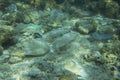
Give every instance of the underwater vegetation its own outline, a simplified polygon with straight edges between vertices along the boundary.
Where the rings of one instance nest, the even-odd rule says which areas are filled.
[[[120,19],[120,0],[0,0],[0,80],[120,80]]]

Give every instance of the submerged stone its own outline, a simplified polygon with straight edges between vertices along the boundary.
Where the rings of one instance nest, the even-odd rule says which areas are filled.
[[[3,53],[3,49],[0,45],[0,57]]]
[[[55,49],[55,51],[61,51],[63,48],[65,51],[65,46],[66,46],[75,40],[76,40],[77,36],[78,38],[78,33],[72,32],[71,32],[64,34],[64,35],[59,38],[58,38],[54,41],[52,45],[53,45],[53,49]]]
[[[11,38],[13,31],[13,26],[3,25],[0,24],[0,44],[4,42],[6,40],[10,38]]]
[[[55,29],[57,30],[53,30],[49,32],[44,35],[44,39],[48,42],[52,42],[58,38],[69,32],[69,30],[61,29]]]
[[[32,57],[37,56],[42,56],[46,54],[47,52],[48,54],[50,50],[48,44],[41,40],[37,40],[33,39],[35,40],[31,40],[29,41],[24,43],[24,49],[23,47],[24,53],[25,54],[23,55]]]
[[[86,20],[82,19],[84,20],[79,20],[79,21],[75,23],[74,30],[80,33],[81,34],[90,34],[96,31],[97,30],[97,26],[98,26],[97,22],[96,22],[93,20],[92,19]]]
[[[114,34],[107,34],[96,32],[91,35],[93,39],[94,38],[96,40],[97,40],[105,41],[110,39],[114,36],[111,36]]]

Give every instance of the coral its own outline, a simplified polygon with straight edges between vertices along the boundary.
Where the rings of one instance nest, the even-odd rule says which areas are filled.
[[[118,56],[120,56],[119,54],[120,50],[119,48],[120,46],[120,42],[117,35],[116,36],[115,34],[113,39],[108,41],[108,43],[106,43],[102,50],[104,54],[105,53],[111,54],[110,53],[115,55],[119,58]]]
[[[115,80],[119,78],[118,75],[120,73],[119,68],[119,64],[120,60],[119,62],[120,58],[120,53],[119,55],[120,49],[120,42],[118,38],[118,36],[114,35],[114,38],[113,39],[108,41],[104,46],[101,51],[102,54],[105,61],[105,65],[106,65],[109,70],[110,68],[110,73],[113,75],[111,76],[115,78]],[[116,69],[111,69],[111,68],[115,68]]]

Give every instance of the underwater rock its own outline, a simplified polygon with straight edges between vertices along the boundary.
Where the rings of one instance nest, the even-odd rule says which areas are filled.
[[[6,20],[0,20],[0,24],[2,25],[6,25],[11,23],[10,22]]]
[[[8,62],[8,61],[10,57],[10,55],[6,54],[4,54],[0,56],[0,63],[4,63]]]
[[[42,72],[49,73],[53,73],[55,68],[54,63],[47,61],[42,61],[44,60],[38,61],[36,59],[35,66]]]
[[[4,64],[0,65],[0,71],[5,72],[12,70],[11,69],[9,65],[7,64]]]
[[[20,42],[22,43],[26,41],[28,41],[35,38],[35,35],[36,33],[41,35],[40,39],[41,37],[42,39],[42,33],[40,31],[40,26],[30,23],[31,24],[26,24],[20,23],[19,25],[18,23],[14,30],[14,34],[13,39],[17,42],[21,41]]]
[[[38,24],[39,22],[40,17],[39,12],[40,11],[34,10],[30,11],[32,10],[27,10],[25,14],[24,16],[23,14],[23,19],[25,23],[29,23],[33,22],[34,24]]]
[[[0,80],[4,80],[9,77],[10,79],[11,70],[11,69],[9,64],[1,64],[0,67],[0,72],[1,70],[0,75]],[[6,74],[9,72],[10,74]],[[9,80],[9,79],[8,78],[8,80]]]
[[[107,34],[96,32],[92,34],[91,35],[93,39],[102,41],[106,41],[112,38],[112,34]]]
[[[35,57],[39,56],[37,57],[42,56],[48,53],[49,53],[50,49],[48,44],[43,41],[38,39],[38,40],[33,39],[35,40],[31,40],[29,41],[24,43],[24,49],[23,47],[24,52],[24,56],[28,57],[26,56],[30,57],[34,57],[35,55]]]
[[[41,71],[39,77],[36,79],[40,78],[38,79],[52,80],[65,80],[63,79],[76,80],[77,78],[78,77],[74,74],[64,69],[62,69],[61,65],[62,67],[62,64],[56,63],[49,61],[41,61],[43,60],[38,61],[37,58],[34,66],[37,66],[40,70]]]
[[[28,75],[31,76],[36,76],[40,75],[40,71],[38,70],[32,70],[28,72]]]
[[[54,41],[56,39],[60,37],[69,32],[69,30],[65,29],[57,29],[50,31],[46,33],[43,37],[46,41],[50,43]]]
[[[49,19],[51,23],[56,22],[54,23],[60,24],[66,19],[68,18],[68,15],[64,13],[59,10],[55,9],[54,9],[52,10],[51,10]]]
[[[97,30],[98,24],[97,26],[98,23],[91,19],[92,20],[86,20],[82,19],[84,20],[80,20],[75,23],[74,30],[82,34],[89,34],[95,32]]]
[[[4,25],[0,25],[0,44],[7,40],[7,39],[11,38],[13,31],[13,27],[12,26]]]
[[[94,30],[96,31],[93,31],[90,35],[91,39],[97,40],[106,41],[112,38],[114,34],[118,33],[117,32],[117,29],[114,24],[114,22],[117,23],[118,21],[113,19],[105,18],[101,16],[95,16],[91,18],[92,20],[92,21],[91,25],[92,23],[95,28]]]
[[[9,62],[10,64],[14,64],[19,62],[22,61],[22,58],[18,57],[10,57]]]
[[[24,80],[25,78],[25,80],[30,78],[26,76],[28,75],[25,76],[23,76],[31,70],[31,67],[29,67],[33,65],[33,61],[31,60],[28,61],[24,60],[23,61],[13,64],[11,64],[11,71],[12,69],[10,76],[11,74],[11,78],[14,79],[18,79],[19,76],[19,80],[20,79]]]
[[[28,71],[24,73],[23,73],[21,77],[37,77],[41,75],[41,71],[40,70],[36,68],[33,68]]]
[[[109,70],[107,70],[105,66],[101,65],[97,65],[93,63],[86,63],[88,64],[84,64],[83,67],[86,72],[88,75],[88,79],[85,80],[112,80],[113,79],[110,73],[109,74]],[[91,73],[92,73],[92,74],[91,75]],[[101,77],[102,77],[102,78],[101,79]]]
[[[78,18],[90,17],[94,15],[94,13],[93,12],[89,10],[85,10],[79,9],[76,7],[74,6],[76,5],[72,6],[69,8],[68,13],[72,16]]]
[[[69,71],[69,74],[60,75],[59,80],[85,80],[83,79],[78,79],[76,75],[72,74],[71,72],[71,75]]]
[[[18,10],[17,12],[17,8],[16,4],[10,4],[9,6],[5,7],[5,14],[3,14],[1,18],[4,20],[9,21],[9,25],[10,24],[14,23],[17,19],[18,14],[17,16],[17,14]]]
[[[30,10],[32,9],[28,9],[23,12],[25,13],[20,14],[22,19],[21,20],[22,22],[27,23],[42,24],[40,23],[45,24],[43,23],[47,22],[48,17],[50,14],[50,12],[48,11],[39,11],[36,9]]]
[[[71,61],[66,62],[64,66],[65,69],[81,77],[78,78],[85,80],[83,79],[87,80],[88,76],[88,75],[85,71],[83,67],[76,61],[75,60],[71,60]]]
[[[30,24],[26,24],[20,23],[19,25],[18,23],[14,30],[14,34],[20,34],[18,35],[23,34],[25,33],[29,35],[29,34],[33,34],[39,32],[39,26],[31,23]]]
[[[10,13],[15,12],[17,12],[17,6],[14,4],[10,4],[6,9],[6,11]]]
[[[113,75],[114,79],[118,80],[117,79],[119,80],[120,78],[120,71],[119,70],[115,70],[114,72],[113,70]]]

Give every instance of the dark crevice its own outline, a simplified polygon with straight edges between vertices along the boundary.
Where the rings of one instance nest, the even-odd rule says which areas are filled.
[[[58,4],[62,4],[65,0],[56,0],[54,1]]]
[[[9,38],[10,39],[8,39],[2,43],[2,47],[5,49],[7,49],[11,46],[15,45],[16,43],[14,40]]]

